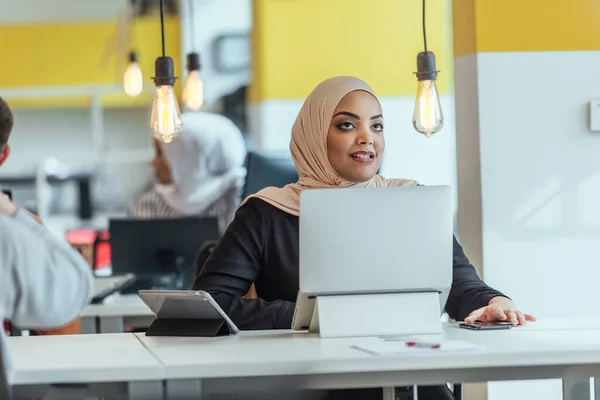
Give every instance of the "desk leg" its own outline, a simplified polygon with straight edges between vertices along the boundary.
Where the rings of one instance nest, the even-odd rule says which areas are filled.
[[[393,388],[395,387],[383,387],[383,400],[418,400],[418,393],[417,386],[415,385],[411,387]]]
[[[583,379],[563,378],[563,400],[590,400],[591,396],[590,383],[590,379]],[[597,394],[595,398],[598,398]]]
[[[124,317],[99,317],[99,326],[98,333],[124,333]]]
[[[91,195],[90,178],[78,180],[79,201],[78,210],[79,218],[83,220],[92,220],[92,204]]]
[[[140,381],[138,382],[128,382],[128,390],[129,400],[163,400],[164,398],[163,381]]]
[[[202,394],[201,381],[198,379],[180,379],[178,380],[167,380],[166,385],[166,396],[167,400],[171,400],[175,399],[180,400],[199,400],[202,398]]]
[[[382,399],[385,400],[396,400],[395,392],[395,388],[393,387],[385,387],[382,389],[383,393]]]
[[[80,333],[83,334],[94,334],[98,333],[97,326],[97,318],[95,317],[82,317],[81,320]]]
[[[88,388],[86,385],[70,385],[67,384],[63,385],[51,385],[49,389],[43,398],[43,400],[85,400],[87,396]]]

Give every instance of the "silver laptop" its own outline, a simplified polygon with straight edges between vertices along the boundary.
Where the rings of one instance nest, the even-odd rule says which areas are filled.
[[[453,222],[453,196],[449,186],[420,186],[412,187],[348,189],[322,189],[302,191],[300,203],[300,247],[299,256],[300,292],[311,295],[437,291],[442,293],[441,305],[443,309],[452,280]]]

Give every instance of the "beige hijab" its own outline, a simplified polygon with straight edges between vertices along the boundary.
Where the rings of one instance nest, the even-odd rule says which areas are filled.
[[[244,203],[252,197],[256,197],[292,215],[299,216],[300,210],[300,193],[304,190],[323,188],[345,188],[413,186],[417,185],[416,181],[401,179],[387,179],[380,175],[376,175],[366,182],[352,182],[342,179],[331,166],[327,156],[327,135],[333,114],[339,103],[348,93],[359,90],[367,92],[376,97],[372,89],[363,81],[354,77],[341,76],[326,80],[318,85],[306,99],[293,126],[290,144],[290,149],[299,177],[298,182],[287,185],[282,188],[268,187],[245,199]]]

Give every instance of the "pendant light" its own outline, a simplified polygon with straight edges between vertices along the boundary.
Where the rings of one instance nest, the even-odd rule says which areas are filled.
[[[423,0],[423,26],[424,52],[420,52],[417,57],[417,72],[418,84],[415,107],[413,117],[413,125],[416,130],[428,137],[442,129],[443,125],[443,116],[439,96],[435,82],[439,71],[436,70],[435,55],[427,49],[426,26],[425,0]]]
[[[158,140],[167,143],[180,136],[183,130],[183,124],[178,103],[173,90],[173,86],[177,78],[174,75],[174,64],[173,59],[165,55],[164,14],[164,0],[160,0],[161,33],[162,45],[162,56],[157,58],[155,62],[155,77],[153,78],[156,88],[152,109],[151,121],[150,125],[153,136]]]
[[[200,55],[196,52],[191,52],[187,54],[187,66],[188,74],[184,86],[182,94],[182,101],[187,108],[193,111],[200,109],[204,102],[203,91],[203,84],[200,78]],[[188,12],[190,16],[191,44],[192,49],[195,49],[195,40],[194,19],[193,6],[194,0],[190,0],[189,5]]]
[[[137,61],[137,56],[134,50],[129,53],[129,64],[124,74],[124,90],[126,94],[132,97],[136,97],[142,92],[143,88],[143,78],[141,69]]]

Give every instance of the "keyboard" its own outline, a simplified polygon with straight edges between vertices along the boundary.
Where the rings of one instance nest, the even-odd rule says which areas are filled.
[[[118,291],[131,283],[136,279],[134,274],[129,273],[125,274],[116,275],[105,277],[94,277],[94,292],[92,302],[93,304],[97,304],[102,302],[106,297]]]

